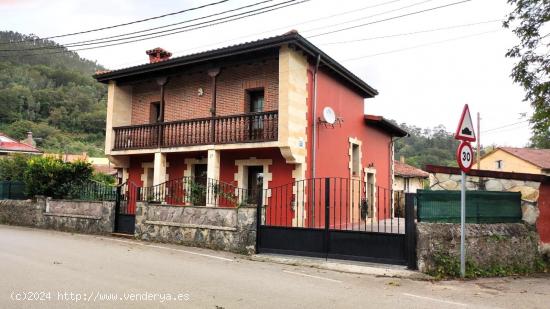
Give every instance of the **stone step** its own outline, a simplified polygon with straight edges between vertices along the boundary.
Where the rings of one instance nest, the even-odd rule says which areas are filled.
[[[112,235],[110,236],[122,238],[132,239],[136,238],[134,236],[134,234],[130,234],[118,233],[114,232],[110,234]]]

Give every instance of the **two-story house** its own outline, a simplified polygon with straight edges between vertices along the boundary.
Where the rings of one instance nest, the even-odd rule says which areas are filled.
[[[406,136],[406,132],[380,116],[364,115],[364,99],[373,98],[379,92],[293,30],[283,35],[175,58],[168,52],[160,48],[147,51],[151,63],[118,70],[98,73],[94,77],[100,82],[108,84],[108,99],[105,153],[120,171],[123,181],[130,180],[139,186],[148,187],[184,177],[205,177],[242,188],[255,188],[258,173],[263,175],[263,188],[267,189],[305,179],[324,177],[340,177],[360,180],[364,191],[377,187],[392,188],[393,136]],[[333,124],[328,123],[323,115],[324,107],[330,107],[336,116]],[[365,194],[375,200],[374,188]]]

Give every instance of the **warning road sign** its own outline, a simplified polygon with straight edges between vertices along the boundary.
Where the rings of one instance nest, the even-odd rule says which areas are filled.
[[[466,141],[470,141],[471,142],[476,141],[476,137],[468,105],[465,104],[459,123],[458,127],[455,133],[455,139]]]

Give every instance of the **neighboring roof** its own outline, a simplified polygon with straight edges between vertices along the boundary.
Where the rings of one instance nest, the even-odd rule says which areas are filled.
[[[401,176],[406,178],[415,177],[424,178],[428,178],[430,174],[422,170],[409,165],[398,161],[394,161],[394,174],[397,176]]]
[[[391,135],[401,137],[408,136],[408,132],[407,132],[395,124],[381,116],[371,115],[365,115],[364,117],[365,121],[367,124],[378,128],[391,134]]]
[[[192,64],[196,64],[226,57],[240,55],[279,47],[286,44],[291,44],[301,50],[314,59],[320,56],[320,66],[328,68],[332,72],[341,77],[361,93],[365,97],[373,97],[379,93],[377,91],[347,69],[299,34],[293,30],[282,35],[225,47],[173,58],[167,60],[154,63],[148,63],[141,65],[110,71],[97,72],[94,78],[101,82],[106,83],[110,80],[115,80],[120,78],[134,76],[145,73],[157,72],[165,69]]]
[[[41,151],[35,147],[29,145],[24,143],[19,142],[11,138],[0,132],[0,152],[19,153],[41,153]]]
[[[500,147],[496,149],[499,149],[509,153],[532,164],[537,166],[543,169],[550,169],[550,149],[544,149],[522,148],[504,147]]]

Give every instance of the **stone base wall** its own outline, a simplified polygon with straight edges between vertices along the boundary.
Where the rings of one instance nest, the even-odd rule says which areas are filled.
[[[92,234],[104,234],[113,232],[115,211],[114,213],[115,202],[53,200],[40,197],[35,200],[20,201],[18,200],[0,200],[0,224],[5,224],[36,227],[50,229],[72,232]]]
[[[538,234],[523,223],[512,223],[510,224],[466,224],[466,245],[465,243],[467,261],[474,263],[478,268],[487,269],[495,266],[506,267],[532,267],[540,257],[538,247]],[[432,223],[418,223],[416,227],[417,231],[417,259],[418,269],[422,272],[428,273],[435,270],[438,256],[445,256],[460,260],[460,224]]]
[[[45,204],[36,201],[28,200],[0,200],[0,224],[16,225],[23,226],[38,226],[43,218],[42,214]]]
[[[243,207],[239,208],[230,208],[208,207],[160,205],[139,202],[137,205],[135,237],[142,240],[186,245],[245,254],[251,254],[255,253],[256,233],[256,208]]]

